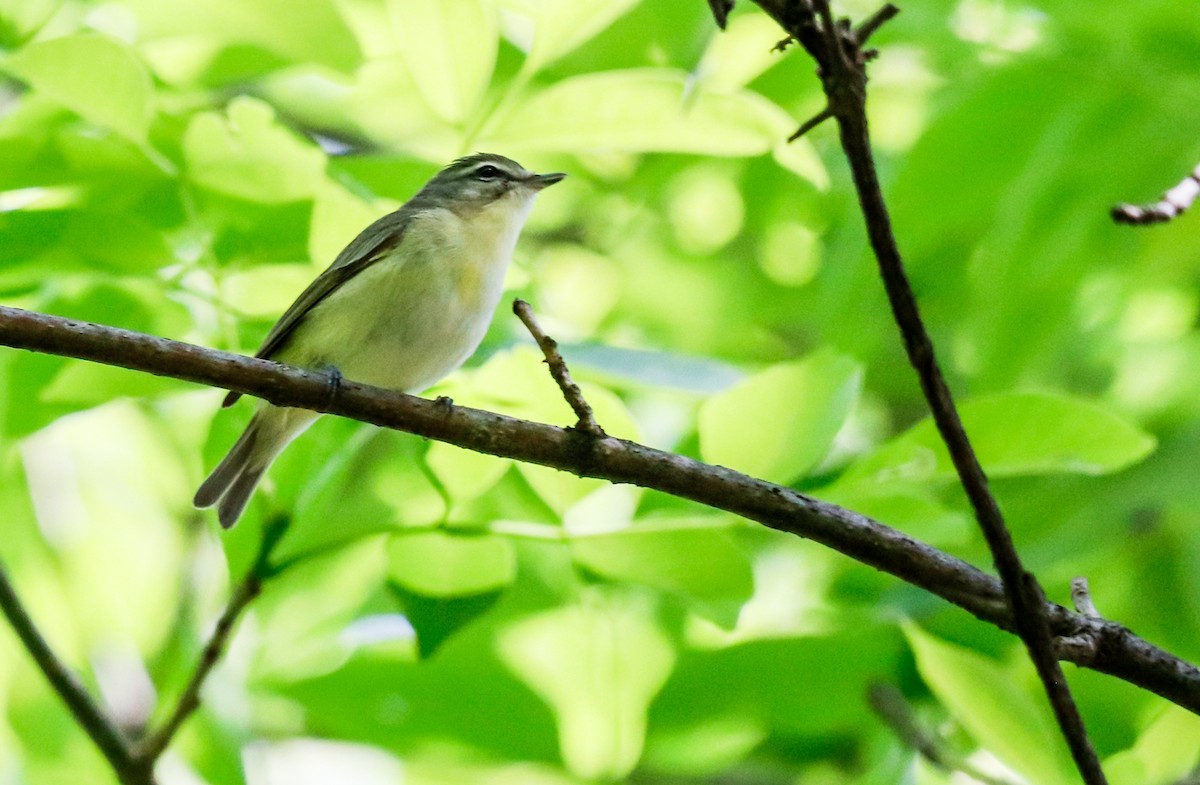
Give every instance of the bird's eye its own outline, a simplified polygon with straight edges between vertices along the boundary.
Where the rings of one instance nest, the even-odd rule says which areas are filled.
[[[476,178],[482,180],[491,180],[500,177],[502,173],[496,166],[490,165],[484,165],[476,170],[475,173]]]

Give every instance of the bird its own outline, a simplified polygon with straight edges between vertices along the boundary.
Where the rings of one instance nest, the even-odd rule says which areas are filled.
[[[506,269],[537,193],[567,176],[560,172],[536,174],[503,155],[479,153],[458,159],[437,173],[406,204],[366,227],[300,295],[269,331],[255,357],[300,367],[328,371],[334,383],[343,376],[356,382],[411,393],[420,393],[461,366],[473,354],[484,337],[501,296]],[[197,508],[217,507],[219,523],[227,530],[238,521],[265,472],[286,447],[321,415],[311,410],[262,403],[235,444],[198,489],[193,500]],[[221,406],[231,406],[241,395],[230,391]]]

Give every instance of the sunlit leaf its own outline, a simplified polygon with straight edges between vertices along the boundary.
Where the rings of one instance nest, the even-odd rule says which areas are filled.
[[[1030,781],[1050,785],[1065,785],[1078,781],[1070,757],[1042,693],[1033,694],[996,662],[977,653],[943,641],[925,632],[915,625],[909,623],[904,629],[916,659],[918,670],[927,685],[976,741]]]
[[[36,90],[67,107],[89,121],[111,129],[135,142],[144,143],[154,112],[154,94],[149,74],[140,60],[123,42],[100,34],[79,34],[34,42],[1,60],[0,67],[27,82]]]
[[[1104,769],[1109,781],[1115,785],[1167,785],[1184,780],[1200,761],[1200,717],[1176,705],[1166,705],[1140,736],[1132,747],[1105,760]]]
[[[578,776],[589,779],[620,779],[633,768],[642,753],[648,705],[668,677],[676,657],[670,642],[643,607],[616,596],[591,595],[582,604],[561,607],[529,617],[504,630],[498,639],[499,653],[508,667],[554,709],[557,718],[561,753],[568,768]]]
[[[762,478],[783,482],[796,478],[810,469],[824,456],[858,396],[862,373],[860,367],[850,358],[824,351],[802,361],[773,366],[746,379],[730,389],[707,400],[700,410],[699,425],[702,455],[706,461],[728,466]]]
[[[428,530],[392,535],[388,548],[388,574],[392,581],[414,592],[433,597],[448,597],[478,594],[505,586],[515,577],[515,561],[511,543],[500,537],[476,534],[459,534],[443,530]]]
[[[1047,393],[1006,393],[971,399],[958,407],[967,432],[986,472],[994,477],[1055,473],[1104,474],[1118,471],[1142,460],[1156,447],[1155,438],[1136,425],[1094,403],[1082,399]],[[926,419],[855,465],[845,481],[946,480],[955,476],[949,456],[931,420]]]
[[[702,520],[656,521],[636,524],[616,532],[572,537],[570,543],[572,557],[582,566],[608,578],[656,588],[684,599],[697,612],[726,628],[734,626],[740,608],[753,592],[753,578],[747,554],[732,541],[723,529],[728,526]]]
[[[528,17],[533,25],[532,43],[528,48],[527,69],[535,70],[572,51],[604,29],[640,0],[503,0],[502,5],[507,11]]]
[[[578,152],[596,151],[671,152],[734,156],[755,156],[769,152],[793,123],[779,107],[751,92],[713,93],[690,81],[685,74],[667,69],[638,69],[581,75],[564,79],[533,95],[507,112],[505,119],[487,134],[486,144],[496,149]]]
[[[311,198],[322,181],[326,159],[324,153],[315,145],[301,140],[295,134],[279,125],[270,106],[256,99],[240,96],[230,103],[225,118],[214,112],[199,113],[193,117],[184,135],[183,146],[189,177],[196,182],[215,191],[244,199],[272,204]]]
[[[498,26],[494,4],[485,0],[388,0],[388,7],[398,43],[409,70],[426,102],[444,120],[455,123],[463,121],[475,109],[489,82],[495,62],[498,43]]]

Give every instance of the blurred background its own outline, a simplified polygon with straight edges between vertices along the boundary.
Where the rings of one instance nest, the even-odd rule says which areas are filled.
[[[802,51],[771,52],[783,32],[746,0],[720,34],[703,1],[601,0],[0,0],[0,302],[247,353],[304,286],[371,220],[395,208],[451,158],[481,150],[572,176],[540,198],[517,252],[506,296],[484,346],[468,366],[433,391],[462,403],[565,426],[574,421],[508,304],[524,296],[556,339],[607,432],[743,470],[865,513],[986,568],[990,562],[934,434],[882,293],[833,126],[827,123],[791,146],[781,141],[823,105],[812,64]],[[248,421],[251,403],[217,413],[222,392],[86,363],[5,350],[0,353],[0,556],[52,645],[127,729],[168,714],[232,589],[256,553],[265,520],[289,522],[276,558],[290,565],[251,607],[193,716],[159,766],[161,783],[495,783],[938,783],[971,781],[921,761],[868,706],[869,683],[898,686],[925,725],[974,768],[1011,782],[1076,782],[1033,673],[1015,640],[922,592],[824,549],[676,499],[483,456],[327,417],[285,453],[239,526],[227,534],[189,504],[195,487]],[[1200,659],[1200,344],[1197,340],[1200,246],[1195,215],[1145,230],[1112,225],[1113,203],[1154,201],[1200,161],[1200,5],[1191,2],[936,0],[910,4],[873,39],[869,109],[885,193],[923,312],[1024,559],[1061,603],[1072,576],[1089,575],[1100,611],[1182,657]],[[111,783],[116,779],[7,629],[0,630],[0,784]],[[1122,682],[1068,666],[1071,683],[1113,782],[1175,782],[1200,757],[1200,720]],[[857,20],[877,7],[858,0],[834,6]]]

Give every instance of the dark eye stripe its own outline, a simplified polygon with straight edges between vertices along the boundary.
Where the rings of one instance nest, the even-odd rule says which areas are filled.
[[[492,180],[503,176],[504,174],[499,168],[491,164],[487,164],[475,170],[474,175],[477,179],[486,180]]]

